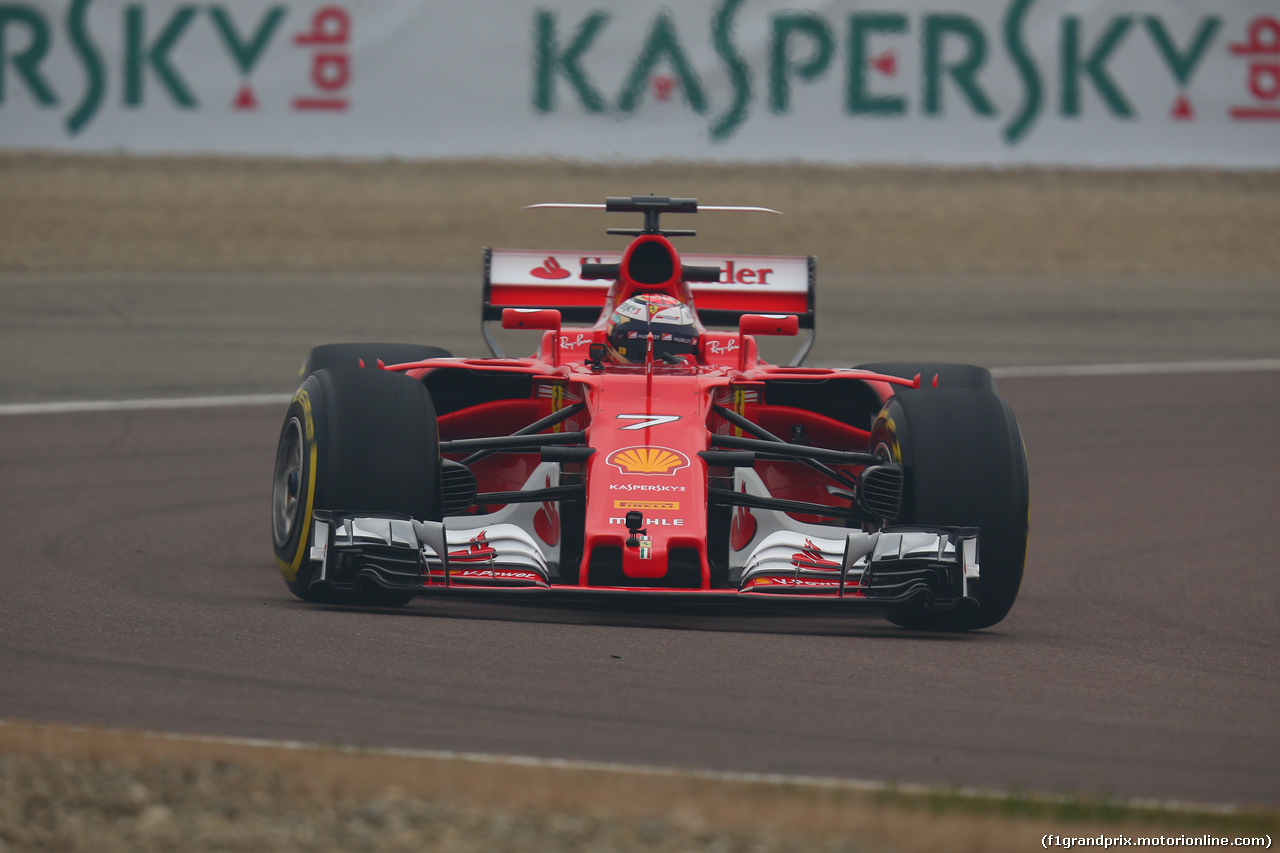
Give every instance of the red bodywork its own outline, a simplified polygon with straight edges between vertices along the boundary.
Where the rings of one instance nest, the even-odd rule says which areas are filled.
[[[858,371],[776,366],[759,360],[755,338],[743,332],[796,334],[795,314],[811,309],[802,295],[773,294],[761,304],[694,296],[681,274],[680,256],[670,241],[660,234],[645,234],[632,241],[601,303],[601,285],[589,282],[510,291],[486,287],[486,306],[516,303],[523,310],[506,309],[504,327],[543,329],[537,352],[529,358],[440,359],[386,366],[422,380],[442,369],[529,375],[533,391],[527,398],[491,400],[442,414],[438,420],[441,441],[507,435],[580,401],[586,408],[552,430],[583,431],[594,453],[586,461],[565,465],[564,472],[586,484],[581,567],[561,567],[580,586],[664,589],[669,567],[677,563],[698,574],[696,584],[687,577],[678,586],[683,591],[714,588],[707,551],[710,517],[707,488],[711,482],[732,489],[732,470],[711,467],[697,454],[710,448],[712,435],[742,435],[741,431],[712,410],[715,404],[732,410],[772,433],[785,438],[802,432],[810,444],[833,449],[867,451],[869,431],[804,408],[765,404],[761,392],[767,379],[818,380],[854,374],[886,400],[893,384],[910,385],[910,380]],[[664,292],[705,311],[709,302],[717,309],[783,310],[788,316],[743,316],[738,332],[703,331],[697,365],[588,363],[591,344],[605,342],[605,323],[613,308],[637,292]],[[761,461],[754,467],[774,497],[814,503],[831,503],[828,482],[797,461]],[[470,465],[481,493],[522,489],[540,462],[537,453],[497,453]],[[672,277],[660,283],[639,283],[629,274],[631,257],[651,242],[674,259]],[[538,512],[531,532],[548,545],[557,545],[562,533],[559,505],[548,500]],[[553,309],[529,310],[546,304],[588,306],[601,313],[593,326],[559,329],[560,313]],[[592,555],[619,554],[621,571],[610,584],[595,583],[586,566]],[[750,510],[739,506],[732,513],[732,536],[749,540],[753,522]],[[630,510],[643,512],[645,535],[629,546],[625,516]],[[536,278],[567,278],[565,267],[553,257],[532,272]],[[820,519],[795,516],[796,521],[822,523]],[[835,466],[856,475],[858,466]],[[492,512],[496,506],[481,506],[472,511]]]

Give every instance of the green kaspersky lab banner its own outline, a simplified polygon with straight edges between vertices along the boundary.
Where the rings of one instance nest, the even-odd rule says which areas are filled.
[[[1280,167],[1280,9],[1273,0],[904,0],[869,2],[742,1],[605,3],[594,0],[473,0],[467,3],[380,0],[182,3],[171,0],[0,2],[0,148],[180,153],[195,152],[362,157],[542,157],[979,165]]]

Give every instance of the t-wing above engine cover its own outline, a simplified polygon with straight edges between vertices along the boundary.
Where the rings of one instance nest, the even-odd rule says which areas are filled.
[[[662,230],[658,224],[662,213],[696,213],[702,211],[723,211],[760,212],[781,215],[779,210],[756,206],[708,205],[700,206],[696,198],[678,198],[650,195],[649,196],[607,197],[604,204],[592,203],[543,203],[528,205],[523,209],[584,209],[614,212],[643,213],[645,226],[641,229],[610,228],[605,232],[612,235],[635,236],[642,234],[661,234],[668,237],[677,236],[694,236],[697,232],[690,230]]]

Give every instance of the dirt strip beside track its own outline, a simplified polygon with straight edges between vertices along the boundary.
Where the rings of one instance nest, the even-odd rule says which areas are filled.
[[[520,211],[523,205],[545,201],[601,202],[607,196],[651,193],[697,197],[705,204],[766,205],[786,215],[707,213],[668,226],[698,229],[697,244],[728,252],[819,255],[824,269],[843,272],[946,273],[1170,273],[1200,275],[1274,275],[1280,263],[1280,172],[976,170],[924,168],[838,168],[791,164],[722,166],[692,163],[614,166],[532,161],[351,162],[224,158],[152,158],[0,153],[0,270],[390,272],[472,271],[481,245],[573,249],[624,245],[621,237],[602,244],[603,225],[635,227],[634,216],[573,211]]]
[[[922,795],[849,786],[703,777],[622,769],[536,765],[382,753],[370,750],[280,746],[13,723],[0,725],[0,839],[12,847],[133,853],[180,848],[185,851],[473,850],[640,851],[736,850],[766,853],[792,850],[839,851],[1019,853],[1035,847],[1045,835],[1238,837],[1280,834],[1280,820],[1273,814],[1244,810],[1197,811],[1170,804],[1133,805],[1071,799],[1049,801],[940,792]]]

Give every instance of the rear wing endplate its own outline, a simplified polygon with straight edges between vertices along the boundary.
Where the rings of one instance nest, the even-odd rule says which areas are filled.
[[[504,308],[552,308],[560,311],[565,324],[592,325],[599,319],[611,281],[583,279],[581,275],[583,264],[620,264],[622,252],[586,252],[558,250],[484,249],[484,284],[481,331],[493,355],[504,356],[490,332],[489,322],[500,322]],[[722,270],[719,282],[689,282],[698,316],[705,327],[736,329],[743,313],[786,314],[797,315],[799,328],[808,332],[792,363],[801,364],[812,347],[816,331],[815,293],[816,259],[812,256],[786,256],[681,254],[681,260],[685,265],[717,266]]]

